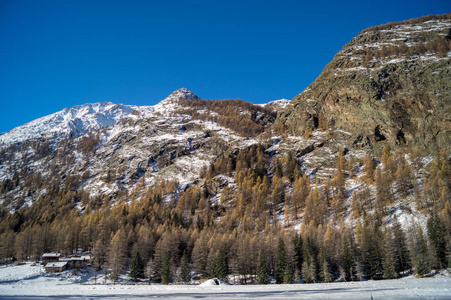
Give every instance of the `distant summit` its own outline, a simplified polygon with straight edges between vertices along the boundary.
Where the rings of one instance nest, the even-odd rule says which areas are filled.
[[[125,105],[121,104],[114,104],[110,102],[102,102],[100,103],[94,103],[75,106],[71,108],[66,108],[58,112],[37,119],[23,125],[15,128],[6,133],[0,135],[0,146],[5,146],[30,140],[38,140],[42,138],[56,138],[66,136],[72,136],[74,137],[85,134],[90,131],[113,125],[135,110],[136,106]]]
[[[8,132],[0,134],[0,147],[23,142],[27,140],[37,140],[51,138],[60,138],[69,136],[76,137],[98,129],[108,127],[116,124],[134,111],[141,108],[133,105],[116,104],[109,102],[101,102],[99,103],[92,103],[66,108],[58,112],[37,119],[13,129]],[[173,92],[167,97],[155,106],[151,106],[141,107],[143,113],[152,113],[155,107],[157,112],[161,112],[162,109],[171,110],[175,108],[169,104],[174,104],[180,100],[197,100],[200,98],[186,88],[181,88]]]
[[[185,99],[190,100],[196,100],[200,99],[199,97],[189,90],[185,88],[181,88],[181,89],[176,90],[169,95],[169,96],[165,98],[162,102],[167,102],[172,103],[176,101]]]

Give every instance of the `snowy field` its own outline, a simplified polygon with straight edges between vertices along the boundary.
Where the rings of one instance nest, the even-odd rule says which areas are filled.
[[[172,299],[375,299],[451,299],[451,278],[447,276],[438,276],[434,278],[417,279],[412,277],[396,280],[319,284],[267,285],[263,286],[253,285],[221,285],[217,286],[208,284],[198,285],[138,285],[95,285],[84,282],[83,276],[70,276],[68,271],[61,275],[47,275],[41,272],[41,267],[28,264],[22,266],[6,267],[0,267],[0,299],[151,299],[155,298]]]

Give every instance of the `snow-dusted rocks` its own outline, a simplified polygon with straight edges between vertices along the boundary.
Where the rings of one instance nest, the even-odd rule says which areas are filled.
[[[21,126],[17,127],[6,133],[0,134],[0,147],[23,142],[27,140],[36,140],[71,137],[73,138],[101,128],[109,127],[116,124],[128,116],[132,119],[139,117],[148,116],[156,112],[169,111],[174,109],[174,105],[178,100],[183,99],[195,100],[199,98],[186,88],[182,88],[175,91],[155,106],[140,106],[117,104],[109,102],[92,103],[66,108],[58,112],[52,114],[32,121]],[[136,109],[137,113],[133,115],[132,114]]]
[[[132,113],[136,106],[118,104],[114,104],[110,102],[102,102],[100,103],[86,104],[70,108],[66,108],[61,111],[55,113],[35,120],[21,126],[17,127],[6,133],[0,136],[0,146],[7,146],[11,144],[23,142],[27,140],[32,140],[68,137],[69,136],[76,137],[101,128],[110,126],[116,123],[126,116]]]
[[[64,169],[59,170],[62,186],[67,175],[76,176],[86,175],[79,187],[93,195],[111,195],[117,193],[120,188],[131,188],[140,180],[148,186],[161,179],[178,181],[181,186],[188,186],[198,179],[202,168],[207,166],[228,148],[241,148],[258,143],[257,139],[244,137],[212,120],[198,120],[183,112],[184,107],[180,104],[180,100],[199,100],[198,96],[185,88],[175,91],[154,106],[136,106],[117,104],[107,102],[88,104],[72,107],[38,119],[10,131],[0,136],[0,150],[5,148],[5,158],[0,163],[0,180],[11,179],[15,172],[9,166],[20,165],[23,161],[28,160],[27,169],[40,174],[47,179],[56,175],[48,169],[64,164]],[[45,195],[45,189],[38,191],[33,196],[25,195],[21,187],[10,193],[15,198],[25,197],[25,203],[30,205],[40,196]],[[267,104],[281,108],[289,101],[279,100]],[[23,145],[19,150],[6,150],[12,144]],[[50,152],[61,153],[57,156],[47,156]],[[204,109],[203,112],[215,115],[215,112]],[[60,141],[64,141],[65,149],[61,149]],[[39,143],[27,144],[26,141],[39,141]],[[44,153],[42,157],[36,157],[37,152]],[[84,150],[82,145],[88,145],[89,151]],[[256,114],[265,117],[263,112],[257,111]]]

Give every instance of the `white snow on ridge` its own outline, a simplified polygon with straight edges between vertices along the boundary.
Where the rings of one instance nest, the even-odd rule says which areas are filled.
[[[40,138],[54,138],[70,136],[76,137],[98,129],[112,126],[119,123],[122,119],[127,118],[134,121],[142,117],[148,117],[160,115],[167,118],[172,116],[174,112],[178,107],[178,100],[184,99],[193,100],[200,99],[186,88],[181,88],[173,92],[167,97],[154,106],[136,106],[132,105],[116,104],[109,102],[105,102],[86,104],[64,109],[58,112],[37,119],[13,129],[8,132],[0,134],[0,148],[29,140],[36,140]],[[278,110],[282,109],[291,101],[286,99],[282,99],[263,104],[259,106],[272,107]],[[116,130],[123,130],[122,126]],[[110,136],[114,136],[114,129]]]
[[[268,102],[269,103],[256,104],[256,105],[261,107],[272,108],[277,111],[284,109],[290,102],[292,100],[284,99],[285,98],[277,100],[276,100]]]
[[[15,143],[19,143],[29,139],[36,139],[40,137],[65,136],[72,134],[75,136],[85,134],[90,131],[110,126],[115,124],[125,116],[129,115],[137,106],[118,104],[114,104],[110,102],[102,102],[98,103],[86,104],[64,109],[60,111],[44,117],[35,120],[15,128],[8,132],[0,136],[0,145],[6,146]]]
[[[108,102],[92,103],[66,108],[58,112],[37,119],[23,125],[15,128],[6,133],[0,134],[0,147],[22,142],[31,139],[59,137],[72,135],[75,137],[88,133],[90,131],[114,125],[124,118],[128,116],[133,119],[138,118],[131,113],[136,110],[147,116],[152,113],[161,111],[163,107],[165,111],[171,111],[175,107],[174,103],[179,99],[197,99],[199,98],[187,89],[183,88],[175,91],[155,106],[141,106],[118,104]]]

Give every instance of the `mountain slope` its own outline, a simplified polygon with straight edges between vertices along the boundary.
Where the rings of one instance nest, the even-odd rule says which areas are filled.
[[[270,126],[274,120],[265,109],[242,101],[229,100],[221,101],[202,101],[188,89],[178,89],[154,106],[129,106],[106,103],[88,104],[64,110],[39,119],[12,130],[1,137],[4,143],[0,153],[0,179],[11,180],[15,174],[32,172],[60,187],[65,186],[72,190],[84,189],[92,196],[99,195],[113,196],[123,189],[131,189],[140,179],[144,186],[152,185],[161,180],[177,180],[181,186],[191,184],[197,180],[202,168],[207,166],[226,151],[251,145],[258,142],[252,136],[244,137],[233,129],[233,123],[229,124],[220,122],[228,103],[234,105],[243,114],[238,118],[263,130],[266,126]],[[24,181],[7,194],[3,194],[3,198],[12,196],[18,204],[31,203],[46,193],[46,188],[36,186],[32,188],[36,194],[24,188],[28,183]],[[202,118],[194,118],[190,105],[196,105],[195,113],[202,112]]]
[[[304,91],[293,99],[290,105],[280,113],[278,121],[285,126],[289,133],[301,136],[308,129],[336,130],[341,129],[352,134],[347,140],[347,147],[364,148],[380,155],[383,146],[389,144],[392,148],[401,147],[413,147],[427,152],[444,149],[451,154],[451,57],[450,53],[451,21],[448,15],[424,20],[424,18],[369,29],[361,33],[345,46],[325,68],[319,77]]]
[[[63,109],[63,110],[35,120],[21,126],[17,127],[6,133],[0,136],[0,146],[7,146],[12,144],[19,143],[29,140],[40,140],[56,138],[57,139],[71,137],[76,137],[101,128],[110,126],[116,123],[124,117],[130,114],[137,107],[118,104],[114,104],[110,102],[102,102],[100,103],[86,104]]]
[[[47,135],[0,148],[0,259],[36,259],[43,251],[61,251],[69,254],[80,251],[91,251],[95,259],[93,265],[104,270],[122,270],[138,250],[154,271],[153,280],[165,282],[189,266],[203,277],[225,278],[229,274],[240,275],[243,282],[257,272],[257,264],[271,273],[277,283],[290,283],[297,277],[309,282],[320,281],[393,278],[413,268],[421,276],[430,271],[430,267],[440,269],[451,263],[451,179],[451,161],[446,151],[435,151],[448,139],[448,73],[449,52],[440,48],[447,39],[443,32],[449,21],[446,17],[439,17],[388,25],[365,31],[344,48],[311,86],[292,101],[278,101],[264,105],[256,105],[240,100],[202,100],[186,89],[177,90],[155,106],[133,108],[133,112],[121,114],[108,126],[77,135],[68,130],[64,136]],[[95,114],[88,109],[80,113],[88,121]],[[112,259],[116,252],[126,259]],[[88,124],[104,124],[96,119]],[[438,128],[435,136],[428,135]],[[427,96],[421,98],[423,88]]]

